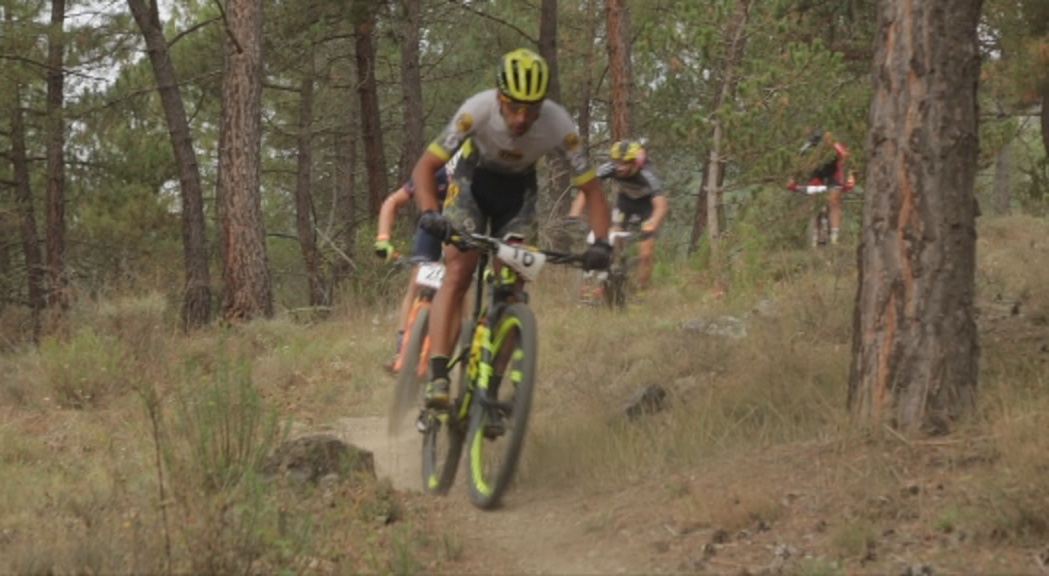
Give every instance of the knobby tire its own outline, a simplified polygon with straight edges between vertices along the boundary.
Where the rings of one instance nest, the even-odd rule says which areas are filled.
[[[404,360],[398,375],[394,396],[388,416],[388,433],[395,436],[401,429],[406,417],[412,409],[419,406],[422,390],[428,379],[428,369],[421,376],[416,369],[420,362],[426,362],[428,359],[421,358],[428,334],[428,327],[429,305],[419,309],[413,322],[403,356]]]
[[[469,429],[467,434],[469,489],[470,501],[480,509],[491,509],[497,507],[505,491],[512,482],[525,439],[536,375],[538,344],[537,324],[532,310],[522,302],[507,305],[491,334],[493,363],[498,358],[504,346],[514,343],[514,349],[499,385],[500,392],[509,392],[508,387],[512,387],[513,399],[511,411],[505,422],[506,433],[497,440],[506,444],[501,462],[491,470],[486,470],[485,456],[498,447],[484,437],[488,418],[488,412],[479,400],[483,390],[477,389],[471,408]]]
[[[425,427],[422,449],[422,478],[424,492],[435,495],[445,495],[454,483],[462,453],[466,434],[464,423],[458,416],[463,402],[469,401],[470,396],[463,394],[469,387],[469,379],[465,365],[466,361],[460,356],[459,366],[460,382],[458,398],[449,413],[440,413],[430,410],[425,411],[422,415]],[[460,336],[460,349],[464,355],[468,352],[473,333],[473,323],[464,320]]]

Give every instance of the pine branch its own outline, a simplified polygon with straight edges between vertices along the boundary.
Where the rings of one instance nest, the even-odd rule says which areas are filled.
[[[538,46],[538,39],[531,36],[520,28],[513,24],[504,20],[481,11],[467,4],[457,4],[456,0],[448,0],[449,2],[458,6],[462,9],[484,18],[488,19],[507,27],[514,31],[527,40],[533,46]]]

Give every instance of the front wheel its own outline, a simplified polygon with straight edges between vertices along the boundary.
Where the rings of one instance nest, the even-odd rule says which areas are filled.
[[[615,309],[620,309],[625,307],[626,303],[627,281],[625,267],[617,266],[614,269],[609,271],[607,277],[604,281],[604,297],[606,305],[610,308]]]
[[[533,312],[524,303],[514,303],[507,307],[496,324],[491,336],[493,365],[492,375],[486,390],[477,389],[471,406],[470,421],[467,437],[470,499],[474,505],[482,509],[492,509],[498,505],[503,494],[512,482],[526,433],[536,375],[538,345],[537,326]]]
[[[445,495],[454,483],[459,465],[466,434],[466,420],[462,417],[464,406],[470,403],[470,391],[469,375],[465,365],[467,361],[463,355],[468,353],[473,332],[472,323],[464,319],[460,335],[458,361],[460,380],[459,395],[451,411],[447,413],[425,410],[420,413],[418,424],[423,433],[422,458],[423,490],[430,494]]]
[[[412,409],[420,405],[421,394],[428,378],[427,359],[425,352],[428,343],[429,321],[429,305],[425,305],[418,310],[410,331],[403,355],[404,360],[402,368],[398,373],[398,379],[388,416],[388,433],[393,436],[403,429],[406,418]]]

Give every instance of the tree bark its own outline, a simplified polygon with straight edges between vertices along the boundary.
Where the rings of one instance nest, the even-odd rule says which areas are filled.
[[[561,103],[557,38],[558,32],[558,0],[542,0],[540,18],[539,53],[548,63],[550,77],[548,87],[547,99]],[[547,182],[550,192],[549,196],[553,202],[550,221],[557,222],[567,215],[571,205],[571,193],[572,189],[569,166],[559,154],[547,154],[548,175]],[[554,249],[566,250],[570,248],[571,236],[561,229],[551,231]]]
[[[982,0],[958,0],[948,3],[915,3],[884,0],[880,4],[868,146],[870,152],[859,259],[860,273],[856,301],[848,405],[856,417],[873,427],[886,423],[906,431],[946,432],[953,420],[973,410],[976,400],[979,346],[974,316],[976,207],[973,190],[978,150],[977,84],[980,68],[977,35]]]
[[[407,181],[416,162],[422,153],[424,148],[423,99],[421,83],[420,52],[421,0],[403,0],[403,18],[402,27],[403,35],[401,49],[401,72],[404,112],[404,146],[400,165],[399,178],[401,182]]]
[[[47,123],[46,177],[47,203],[47,265],[50,284],[48,298],[49,306],[63,310],[69,307],[68,279],[66,275],[65,166],[64,158],[65,128],[63,109],[64,71],[64,34],[65,0],[53,0],[48,37],[48,67],[46,75],[47,94],[46,99]]]
[[[353,7],[354,17],[355,48],[362,127],[368,185],[369,212],[372,217],[377,216],[383,200],[388,191],[387,178],[375,70],[376,55],[373,34],[375,23],[375,8],[373,0],[356,0]]]
[[[597,0],[586,0],[588,34],[586,38],[587,42],[584,57],[586,75],[585,73],[583,84],[580,89],[579,110],[577,122],[580,138],[583,146],[589,149],[590,145],[591,119],[591,106],[593,98],[594,88],[593,74],[595,63],[595,51],[593,47],[597,37],[599,20],[596,14],[596,6]]]
[[[606,22],[607,44],[611,81],[611,136],[614,141],[630,138],[632,129],[632,102],[631,97],[632,75],[630,45],[631,38],[628,7],[626,0],[606,0]]]
[[[1040,122],[1041,126],[1041,131],[1043,146],[1047,155],[1049,155],[1049,79],[1043,83],[1043,92],[1041,106]]]
[[[541,4],[539,38],[538,46],[540,55],[547,61],[550,77],[548,85],[547,97],[560,103],[561,99],[557,43],[558,27],[558,0],[542,0]]]
[[[350,278],[353,270],[353,263],[347,258],[354,253],[355,246],[357,209],[356,194],[356,170],[358,151],[357,145],[358,141],[355,120],[359,118],[359,106],[353,90],[354,60],[347,57],[345,73],[344,99],[347,103],[339,117],[340,125],[336,132],[335,153],[336,158],[335,175],[335,200],[334,217],[337,223],[337,231],[333,240],[337,250],[341,251],[333,265],[333,287]],[[340,76],[344,73],[339,71]]]
[[[41,252],[32,198],[31,183],[25,139],[24,113],[21,107],[21,87],[16,84],[13,88],[15,92],[15,104],[13,108],[11,122],[11,161],[14,179],[15,195],[23,253],[27,272],[27,288],[28,304],[31,311],[32,337],[34,342],[38,342],[40,335],[40,315],[46,305],[45,282],[45,269]]]
[[[157,0],[130,0],[126,1],[145,40],[166,121],[179,175],[182,210],[182,232],[185,278],[181,316],[184,329],[190,330],[210,324],[212,296],[203,203],[203,193],[200,174],[186,112],[169,49],[160,21]]]
[[[299,128],[297,139],[297,176],[295,196],[297,234],[307,274],[310,307],[319,307],[328,303],[320,268],[320,258],[316,243],[315,222],[311,192],[313,101],[314,97],[313,56],[312,48],[308,53],[309,60],[300,85]]]
[[[262,33],[263,13],[262,0],[228,0],[226,13],[225,74],[223,85],[222,124],[220,129],[219,164],[220,229],[223,259],[223,317],[228,321],[246,321],[260,316],[269,317],[273,315],[272,289],[267,260],[264,223],[261,208],[260,175],[262,56]]]

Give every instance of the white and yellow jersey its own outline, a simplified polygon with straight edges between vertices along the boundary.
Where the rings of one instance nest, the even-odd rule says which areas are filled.
[[[574,185],[582,184],[594,178],[595,173],[579,137],[575,122],[562,106],[549,100],[544,101],[538,117],[526,133],[520,136],[513,135],[499,111],[498,93],[495,88],[477,94],[466,100],[443,132],[429,147],[429,151],[446,160],[463,146],[463,157],[478,155],[480,166],[493,171],[511,174],[529,172],[541,157],[551,151],[556,151],[566,160],[572,171]]]

